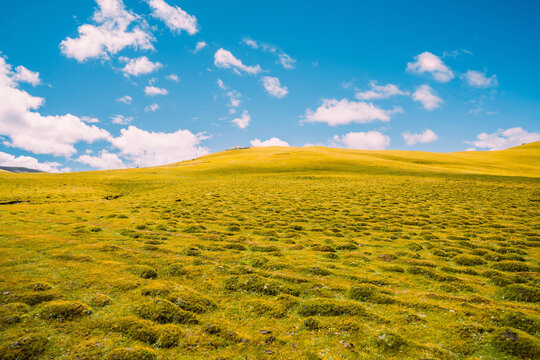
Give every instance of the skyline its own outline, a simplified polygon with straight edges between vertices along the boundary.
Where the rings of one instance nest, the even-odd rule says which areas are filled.
[[[540,91],[538,87],[540,47],[536,40],[540,32],[540,6],[532,2],[454,2],[447,4],[418,1],[412,7],[397,1],[370,3],[333,2],[331,8],[323,1],[310,2],[308,6],[279,0],[271,5],[234,1],[219,9],[195,1],[163,0],[105,0],[74,2],[56,0],[54,6],[40,2],[3,4],[0,26],[0,166],[24,166],[52,172],[164,165],[237,146],[300,146],[313,145],[365,149],[387,149],[444,152],[471,150],[496,150],[540,140]]]

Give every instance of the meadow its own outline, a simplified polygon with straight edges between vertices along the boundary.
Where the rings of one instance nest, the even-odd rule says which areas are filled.
[[[162,167],[63,174],[0,174],[0,359],[458,359],[540,359],[540,142],[502,151],[443,154],[393,151],[361,151],[319,148],[259,148],[232,150]]]

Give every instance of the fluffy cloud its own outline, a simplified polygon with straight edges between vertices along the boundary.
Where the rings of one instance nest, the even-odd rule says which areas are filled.
[[[61,164],[57,162],[48,162],[40,163],[36,158],[27,156],[22,156],[16,157],[8,153],[0,152],[0,166],[22,167],[39,170],[47,172],[60,172],[59,168]]]
[[[171,75],[166,76],[167,79],[172,81],[174,82],[178,82],[180,81],[180,77],[179,79],[178,75],[174,74],[169,74]]]
[[[126,104],[131,104],[132,102],[132,97],[127,95],[117,99],[116,101],[119,102]]]
[[[107,140],[112,138],[108,132],[93,125],[88,125],[80,118],[71,114],[42,116],[37,110],[44,104],[44,98],[35,97],[18,88],[18,82],[14,79],[15,74],[4,58],[0,57],[0,135],[8,136],[11,140],[5,140],[4,145],[16,147],[39,154],[52,154],[58,156],[69,156],[77,153],[74,144],[83,141],[91,143],[101,139]]]
[[[23,66],[18,66],[15,68],[15,72],[12,77],[16,82],[23,82],[28,83],[34,86],[40,85],[41,81],[39,72],[34,72],[29,70]]]
[[[162,0],[149,0],[148,2],[153,11],[152,15],[157,18],[163,21],[171,30],[179,33],[183,30],[192,35],[196,34],[198,30],[197,20],[195,16],[189,14],[177,6],[171,6]]]
[[[131,12],[126,10],[122,0],[96,0],[99,8],[94,14],[93,19],[96,24],[84,24],[78,28],[79,38],[67,38],[61,42],[60,47],[62,53],[69,58],[73,58],[80,62],[93,58],[106,58],[117,53],[127,47],[131,47],[137,49],[150,50],[155,48],[152,46],[153,37],[143,26],[139,25],[131,26],[134,21],[140,18]]]
[[[402,108],[396,107],[392,110],[386,110],[379,108],[371,103],[350,101],[346,99],[339,100],[333,99],[323,99],[323,104],[313,112],[311,109],[306,110],[304,122],[323,122],[333,126],[340,125],[344,125],[352,123],[367,123],[378,120],[385,122],[390,120],[391,115],[403,112]]]
[[[286,96],[288,93],[288,88],[284,86],[281,86],[281,84],[279,78],[275,77],[266,76],[262,78],[263,85],[267,92],[271,95],[278,98],[282,98]]]
[[[501,150],[527,143],[538,141],[540,141],[540,133],[536,132],[529,132],[520,127],[515,127],[504,130],[500,129],[494,133],[489,134],[485,133],[482,133],[477,136],[477,140],[464,142],[478,148],[486,148],[490,150]]]
[[[437,56],[429,52],[425,52],[420,54],[415,57],[416,62],[409,62],[407,65],[407,70],[412,72],[419,73],[423,73],[427,72],[431,73],[435,80],[441,82],[447,82],[453,79],[454,75],[451,69],[445,65],[443,61]]]
[[[469,86],[480,88],[484,88],[498,86],[498,81],[496,75],[492,75],[491,77],[487,77],[485,73],[477,71],[469,70],[463,75],[462,74],[462,79],[466,81]]]
[[[263,141],[259,139],[255,139],[250,142],[250,145],[254,147],[261,147],[278,146],[282,146],[286,147],[290,146],[288,143],[278,138],[274,137],[267,140]]]
[[[163,66],[161,63],[157,62],[154,63],[148,60],[147,56],[143,56],[135,59],[130,59],[123,57],[119,59],[127,63],[122,69],[123,73],[127,76],[131,75],[133,76],[137,76],[151,73],[158,70]]]
[[[441,98],[435,95],[433,89],[428,85],[424,84],[417,89],[412,95],[412,99],[416,102],[420,102],[426,110],[432,111],[440,107],[443,102]]]
[[[228,87],[221,79],[217,79],[217,83],[220,89],[224,91],[225,96],[229,99],[229,101],[227,105],[229,108],[230,115],[236,113],[236,108],[238,108],[239,107],[241,103],[240,98],[241,98],[241,94],[237,91]]]
[[[251,119],[251,117],[248,112],[248,111],[245,110],[242,114],[241,117],[233,119],[232,122],[234,124],[239,128],[241,129],[245,129],[249,124]]]
[[[428,143],[436,141],[438,137],[435,132],[434,133],[431,129],[427,129],[421,133],[417,134],[411,134],[410,132],[406,132],[402,134],[402,136],[407,144],[408,145],[410,146],[418,144]]]
[[[207,46],[207,43],[204,41],[200,41],[198,42],[197,42],[194,52],[195,53],[199,52],[201,50]]]
[[[262,71],[261,67],[259,65],[253,66],[247,66],[243,64],[241,60],[237,59],[230,51],[221,48],[217,50],[214,56],[214,66],[221,68],[233,69],[234,72],[239,75],[243,72],[253,75],[255,75]]]
[[[194,134],[187,130],[181,130],[171,133],[145,131],[134,126],[130,126],[126,129],[122,129],[120,136],[112,140],[112,144],[121,151],[121,155],[130,160],[137,166],[157,166],[194,158],[208,154],[208,149],[204,147],[200,146],[201,141],[208,138],[201,134]]]
[[[118,114],[120,115],[115,115],[111,117],[113,125],[114,124],[116,124],[125,125],[129,123],[133,120],[133,117],[128,117]]]
[[[158,110],[159,109],[159,105],[157,103],[153,103],[153,104],[146,106],[144,110],[146,113],[150,112],[154,112]]]
[[[115,169],[121,169],[126,167],[123,162],[117,154],[110,153],[104,149],[99,156],[83,155],[76,159],[76,161],[85,164],[89,165],[92,167],[104,170]]]
[[[374,81],[370,83],[371,90],[366,91],[362,92],[357,92],[354,97],[359,100],[368,100],[385,99],[393,96],[402,95],[409,95],[409,92],[401,91],[396,85],[392,84],[388,84],[383,86],[378,85]]]
[[[336,135],[332,138],[332,142],[331,142],[333,146],[343,147],[352,149],[369,150],[384,150],[390,143],[390,137],[387,136],[377,131],[370,131],[368,132],[350,132],[344,135],[340,136]]]
[[[283,53],[280,53],[278,56],[280,64],[286,69],[289,70],[294,68],[295,66],[296,60],[287,54]]]
[[[146,86],[144,91],[147,96],[168,95],[168,90],[166,90],[166,89],[153,86]]]

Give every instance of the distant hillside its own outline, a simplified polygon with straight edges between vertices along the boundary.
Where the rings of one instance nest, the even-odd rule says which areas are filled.
[[[0,170],[1,172],[20,173],[41,173],[44,171],[22,167],[16,167],[0,166]]]

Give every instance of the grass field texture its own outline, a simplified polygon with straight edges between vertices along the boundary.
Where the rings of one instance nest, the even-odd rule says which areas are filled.
[[[540,142],[502,151],[441,154],[398,151],[360,151],[317,147],[299,148],[272,147],[227,151],[184,162],[153,168],[61,174],[0,174],[0,359],[453,359],[540,359]]]

